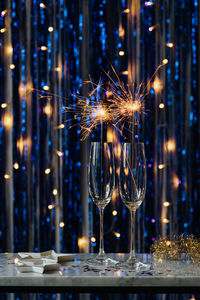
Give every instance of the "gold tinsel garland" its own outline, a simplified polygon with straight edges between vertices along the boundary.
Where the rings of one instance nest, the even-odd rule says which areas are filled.
[[[167,237],[161,238],[154,243],[150,248],[150,250],[153,254],[155,258],[160,259],[164,259],[179,260],[183,259],[184,256],[185,259],[189,259],[194,263],[200,263],[200,239],[195,237],[192,235],[187,236],[181,235],[177,236],[174,236],[173,240],[169,240]]]

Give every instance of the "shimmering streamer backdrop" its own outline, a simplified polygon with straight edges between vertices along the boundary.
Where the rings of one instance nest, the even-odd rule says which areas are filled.
[[[145,201],[138,211],[137,222],[137,251],[148,251],[152,242],[160,236],[171,235],[178,233],[187,233],[199,234],[200,190],[200,167],[199,146],[200,122],[198,117],[200,112],[199,95],[199,1],[173,0],[140,1],[136,0],[102,0],[50,1],[2,0],[0,4],[0,45],[1,49],[0,76],[1,125],[0,130],[0,187],[1,191],[0,212],[0,251],[40,251],[53,248],[59,251],[73,252],[84,251],[97,251],[99,226],[96,207],[88,196],[87,173],[88,148],[90,141],[99,138],[100,129],[95,130],[87,141],[80,142],[81,134],[80,129],[70,114],[65,113],[65,106],[75,106],[77,100],[75,96],[78,92],[86,97],[91,87],[82,84],[90,74],[93,81],[98,82],[101,75],[104,80],[103,69],[108,71],[112,63],[123,82],[130,85],[134,82],[138,85],[142,81],[146,84],[158,65],[164,60],[169,62],[160,69],[148,87],[148,96],[144,99],[146,114],[141,117],[135,129],[135,139],[144,141],[146,147],[148,184]],[[105,248],[107,252],[128,252],[128,211],[121,203],[117,186],[112,200],[105,211]],[[111,128],[104,127],[104,139],[115,143],[115,160],[119,161],[119,144],[124,138]],[[119,168],[118,163],[115,171],[117,179]]]

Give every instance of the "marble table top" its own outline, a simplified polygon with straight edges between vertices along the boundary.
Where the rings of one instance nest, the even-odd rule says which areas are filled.
[[[43,289],[49,289],[48,292],[56,290],[58,292],[70,290],[77,292],[90,292],[108,288],[116,292],[122,289],[125,291],[134,291],[136,290],[142,292],[146,289],[152,288],[157,292],[162,289],[166,291],[170,290],[170,288],[189,288],[196,288],[200,290],[200,266],[184,261],[166,261],[156,260],[149,254],[139,254],[137,259],[143,262],[151,264],[151,269],[148,271],[133,272],[126,269],[115,267],[99,268],[101,267],[88,266],[87,259],[92,257],[96,254],[78,254],[74,261],[63,263],[60,268],[56,271],[47,272],[43,274],[31,273],[18,273],[16,269],[15,259],[18,255],[9,253],[7,254],[0,254],[0,291],[6,291],[11,292],[16,291],[43,291]],[[122,262],[127,258],[127,254],[107,254],[111,258]]]

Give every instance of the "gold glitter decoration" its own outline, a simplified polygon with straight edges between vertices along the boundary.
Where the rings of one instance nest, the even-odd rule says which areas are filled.
[[[200,239],[193,236],[194,235],[183,236],[185,235],[180,235],[178,236],[174,236],[173,240],[169,240],[167,237],[161,238],[158,240],[152,245],[151,244],[150,250],[153,254],[155,258],[159,260],[166,259],[175,260],[179,260],[184,259],[182,258],[188,259],[193,263],[199,263],[200,265]]]

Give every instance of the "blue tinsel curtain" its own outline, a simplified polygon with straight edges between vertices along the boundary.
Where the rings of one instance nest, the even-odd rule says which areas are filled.
[[[90,76],[94,82],[98,82],[100,76],[104,77],[103,69],[107,71],[113,66],[125,84],[146,82],[165,58],[169,63],[161,68],[148,86],[148,94],[145,99],[145,113],[136,129],[136,138],[145,142],[148,171],[148,180],[146,198],[137,215],[137,243],[138,251],[148,251],[152,242],[160,236],[188,233],[198,234],[200,226],[199,218],[200,204],[200,160],[199,153],[200,135],[199,68],[199,1],[173,0],[140,1],[136,0],[78,0],[74,1],[2,0],[0,4],[0,45],[1,49],[0,76],[1,125],[0,130],[0,187],[1,191],[0,210],[0,251],[44,250],[53,248],[59,251],[75,252],[82,251],[96,251],[98,246],[98,213],[87,192],[87,170],[88,148],[91,139],[98,137],[98,129],[88,140],[81,142],[80,128],[76,126],[72,116],[65,111],[66,106],[76,106],[76,94],[88,95],[90,87],[82,84]],[[105,247],[107,252],[128,252],[128,212],[121,202],[117,187],[112,200],[105,212]],[[117,156],[119,143],[124,139],[109,127],[105,133],[105,139],[114,142]]]

